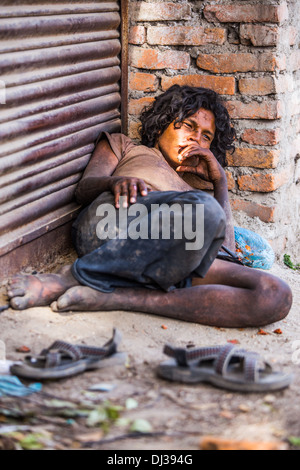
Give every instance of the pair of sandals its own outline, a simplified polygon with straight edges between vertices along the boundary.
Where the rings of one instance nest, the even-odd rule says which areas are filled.
[[[177,348],[170,345],[165,345],[164,352],[170,359],[158,365],[157,372],[159,377],[172,381],[190,384],[207,383],[217,387],[232,391],[243,392],[264,392],[281,390],[288,387],[292,381],[291,375],[273,371],[270,364],[262,360],[258,354],[241,349],[232,344],[226,345],[191,349]],[[102,348],[70,344],[63,341],[57,341],[48,348],[43,350],[38,356],[26,356],[24,362],[13,364],[9,371],[20,378],[44,380],[66,378],[89,370],[121,364],[125,364],[127,357],[126,353],[118,352],[118,346],[121,340],[121,333],[115,328],[112,337]]]

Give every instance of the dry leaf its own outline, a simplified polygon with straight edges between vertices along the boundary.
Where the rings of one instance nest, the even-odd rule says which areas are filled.
[[[100,441],[103,437],[104,435],[104,431],[100,430],[97,430],[97,431],[89,433],[78,435],[75,436],[75,439],[81,443],[94,442]]]
[[[249,450],[253,451],[264,450],[283,450],[286,446],[281,442],[254,442],[243,440],[237,440],[225,439],[217,437],[211,436],[204,436],[200,441],[200,449],[203,450]]]
[[[30,348],[24,345],[21,346],[17,348],[16,347],[16,352],[25,353],[29,353],[31,351]]]
[[[260,329],[257,334],[258,335],[269,335],[269,333],[262,329]]]

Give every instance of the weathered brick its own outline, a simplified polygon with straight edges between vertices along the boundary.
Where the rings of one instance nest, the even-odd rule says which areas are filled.
[[[201,69],[207,70],[214,73],[225,73],[248,72],[272,72],[278,70],[284,70],[286,66],[285,57],[278,57],[271,52],[259,54],[244,53],[218,54],[200,54],[197,59],[197,66]]]
[[[264,76],[266,77],[252,78],[244,78],[239,80],[239,90],[241,94],[248,95],[256,95],[261,96],[276,93],[276,87],[275,78],[270,76]]]
[[[137,25],[139,26],[134,26],[130,28],[129,33],[129,39],[128,37],[129,44],[133,44],[138,45],[144,44],[146,41],[146,30],[144,26],[143,26]]]
[[[130,18],[135,21],[159,21],[180,20],[189,19],[191,15],[191,6],[188,4],[177,3],[173,2],[157,3],[148,3],[144,2],[132,2],[130,5]]]
[[[151,45],[191,45],[200,46],[210,44],[223,45],[226,40],[226,30],[223,28],[214,28],[186,26],[149,26],[147,32],[147,42]]]
[[[190,56],[188,53],[181,51],[161,51],[154,49],[146,48],[139,48],[132,45],[130,52],[130,65],[137,68],[143,69],[156,70],[168,68],[176,70],[185,69],[189,68],[190,64]]]
[[[283,171],[279,173],[268,173],[266,174],[258,173],[250,175],[246,175],[238,176],[238,185],[240,190],[244,191],[263,192],[265,193],[274,191],[280,187],[288,181],[288,176],[287,171]]]
[[[204,10],[204,15],[207,20],[213,22],[217,21],[221,22],[248,23],[280,23],[288,19],[289,14],[286,2],[284,2],[280,5],[273,5],[263,4],[261,2],[257,4],[249,4],[239,3],[232,5],[228,4],[212,5],[206,6]]]
[[[187,85],[195,87],[200,87],[209,88],[215,91],[220,94],[225,95],[235,95],[235,77],[224,77],[208,75],[202,75],[194,74],[192,75],[178,75],[174,77],[168,77],[166,76],[162,77],[162,88],[164,92],[170,87],[175,84],[181,85]]]
[[[264,129],[259,130],[255,129],[247,129],[242,133],[241,138],[243,141],[253,145],[259,145],[272,146],[278,144],[280,141],[280,133],[281,133],[279,128],[275,129],[270,129],[272,130]]]
[[[257,47],[260,46],[268,47],[269,46],[276,46],[278,42],[279,38],[279,30],[277,26],[253,25],[246,24],[248,25],[241,25],[240,30],[240,34],[241,42],[250,41],[252,45]]]
[[[136,73],[132,73],[130,76],[129,87],[131,90],[147,92],[153,92],[157,90],[158,88],[158,79],[154,74],[137,72]]]
[[[271,206],[271,207],[263,205],[253,202],[245,200],[239,199],[231,200],[231,206],[234,211],[241,211],[245,212],[248,216],[253,218],[257,217],[264,222],[269,223],[275,221],[275,214],[276,206]]]
[[[234,190],[236,185],[235,180],[232,174],[229,170],[225,170],[226,175],[227,179],[228,190],[230,191]]]
[[[246,103],[248,104],[238,101],[229,101],[225,103],[225,104],[232,119],[259,119],[274,120],[282,118],[282,106],[281,102],[276,100],[277,101],[267,101],[260,103],[256,102]]]
[[[227,156],[228,166],[241,167],[265,168],[267,169],[276,168],[279,158],[279,151],[275,150],[271,150],[248,148],[237,148],[233,154]]]
[[[141,122],[131,121],[129,126],[128,135],[131,139],[135,140],[139,140],[140,139],[140,135],[139,130],[141,126]]]
[[[142,111],[145,107],[150,105],[153,103],[154,99],[153,97],[145,97],[138,99],[134,99],[129,102],[128,110],[129,114],[136,115],[140,115]]]

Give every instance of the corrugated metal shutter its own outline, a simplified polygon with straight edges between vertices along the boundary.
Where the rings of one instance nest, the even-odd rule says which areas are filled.
[[[0,81],[5,84],[6,103],[0,105],[0,256],[66,222],[76,213],[77,206],[74,200],[74,191],[93,149],[93,143],[101,130],[112,132],[120,130],[120,61],[119,56],[121,49],[119,28],[120,24],[120,6],[118,1],[73,0],[69,2],[55,0],[50,3],[44,0],[1,0],[0,13]]]

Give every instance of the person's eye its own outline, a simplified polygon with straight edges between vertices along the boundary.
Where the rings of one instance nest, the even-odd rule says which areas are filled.
[[[203,136],[204,139],[210,142],[211,142],[211,137],[205,134]]]
[[[193,128],[192,124],[188,122],[184,121],[183,123],[186,128],[191,129]]]

